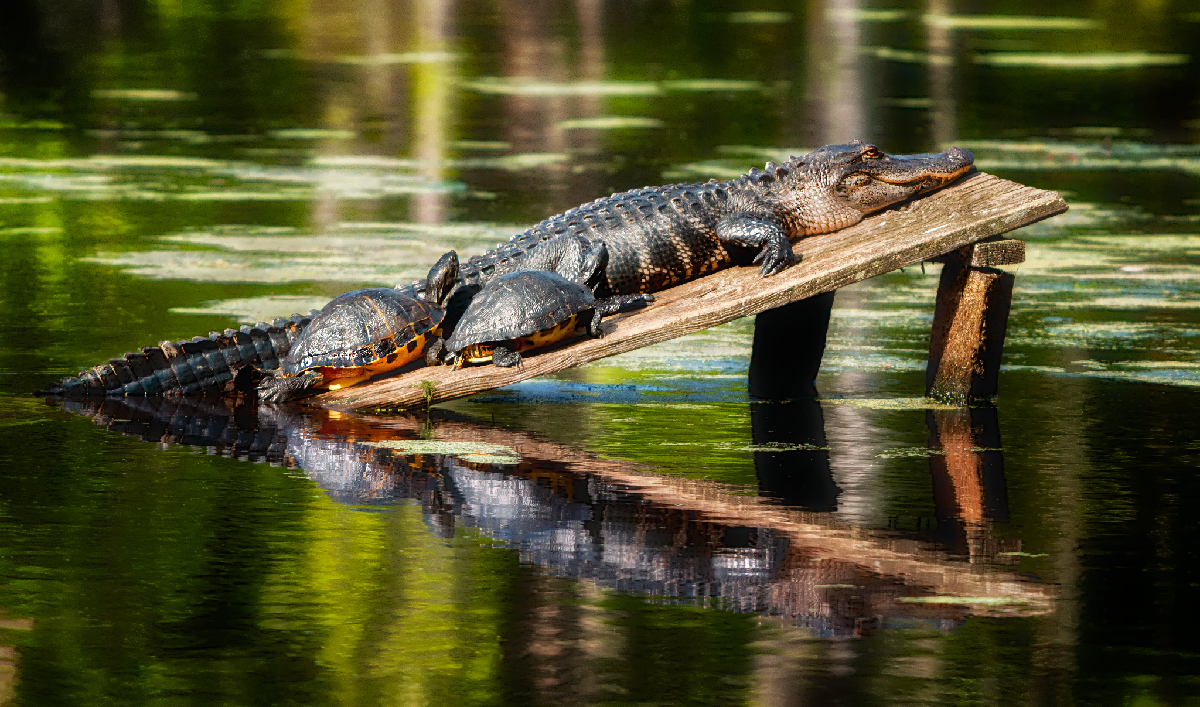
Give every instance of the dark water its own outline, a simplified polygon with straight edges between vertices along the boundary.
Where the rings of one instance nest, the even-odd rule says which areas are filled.
[[[1128,3],[906,2],[874,6],[852,0],[736,6],[712,2],[219,2],[10,0],[0,8],[0,700],[23,704],[1195,704],[1200,697],[1200,646],[1189,612],[1200,597],[1197,563],[1200,384],[1200,8],[1184,0]],[[730,176],[762,162],[860,136],[896,153],[966,145],[981,169],[1066,195],[1071,212],[1017,233],[1025,239],[997,404],[968,410],[929,405],[920,396],[938,266],[910,268],[838,292],[816,401],[756,402],[745,384],[754,324],[747,320],[407,417],[224,407],[210,401],[56,406],[29,394],[59,377],[140,346],[316,307],[343,290],[415,279],[448,247],[475,254],[541,218],[614,191],[675,180]]]

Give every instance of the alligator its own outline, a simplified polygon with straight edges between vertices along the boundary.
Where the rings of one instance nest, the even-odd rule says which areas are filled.
[[[872,145],[857,140],[847,144],[829,145],[777,165],[771,162],[734,180],[649,187],[613,194],[547,219],[495,248],[462,264],[448,301],[443,330],[450,332],[475,293],[494,278],[520,270],[572,271],[586,256],[593,241],[605,244],[609,258],[602,276],[589,283],[598,298],[655,292],[735,264],[759,264],[764,277],[779,273],[794,262],[790,240],[852,226],[871,213],[947,185],[972,169],[973,155],[957,146],[935,154],[889,155]],[[293,314],[292,319],[173,344],[167,342],[90,369],[40,392],[49,395],[88,396],[137,396],[167,394],[220,393],[238,389],[237,372],[250,364],[265,370],[277,369],[308,319]],[[405,295],[424,299],[427,283],[420,281],[396,287]]]
[[[965,149],[953,147],[936,154],[888,155],[873,145],[855,140],[847,144],[826,146],[778,165],[769,161],[763,170],[753,169],[738,179],[649,187],[613,194],[549,218],[461,265],[459,288],[467,290],[467,297],[495,277],[519,270],[559,270],[563,258],[578,259],[587,242],[598,241],[608,246],[609,262],[595,290],[596,297],[655,292],[735,264],[759,264],[763,277],[775,275],[794,263],[791,240],[853,226],[869,214],[949,184],[972,169],[974,156]],[[419,297],[423,282],[399,286]]]

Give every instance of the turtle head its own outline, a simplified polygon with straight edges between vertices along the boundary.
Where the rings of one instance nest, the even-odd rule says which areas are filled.
[[[426,301],[432,302],[442,305],[457,281],[459,269],[459,262],[455,251],[448,251],[436,262],[427,275],[424,295]]]

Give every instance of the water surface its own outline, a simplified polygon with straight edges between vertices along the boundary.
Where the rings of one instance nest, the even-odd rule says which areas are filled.
[[[1057,3],[1051,12],[1020,2],[772,5],[552,3],[119,3],[67,10],[39,0],[22,0],[0,11],[0,529],[0,699],[25,704],[175,703],[406,704],[1190,704],[1200,697],[1200,646],[1186,619],[1200,584],[1195,568],[1200,362],[1199,16],[1188,3]],[[449,247],[471,256],[554,212],[646,183],[731,177],[763,162],[861,136],[894,153],[968,146],[982,170],[1065,194],[1070,212],[1021,231],[1029,258],[1019,267],[996,405],[951,409],[920,398],[938,270],[933,263],[879,277],[838,292],[815,401],[759,402],[746,393],[754,321],[739,322],[409,416],[344,415],[290,408],[231,408],[210,402],[56,405],[30,396],[48,382],[131,349],[316,307],[347,289],[411,281]]]

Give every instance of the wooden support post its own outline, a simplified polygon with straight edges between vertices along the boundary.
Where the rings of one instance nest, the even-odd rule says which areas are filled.
[[[1014,282],[1013,275],[994,269],[996,265],[1024,262],[1024,245],[1021,241],[1002,239],[963,247],[942,257],[944,265],[939,284],[927,366],[926,395],[944,401],[964,403],[969,400],[995,397],[998,386],[998,376]]]
[[[756,398],[776,401],[816,397],[815,382],[825,347],[829,321],[836,291],[831,291],[768,310],[757,315],[748,378],[749,394]]]

